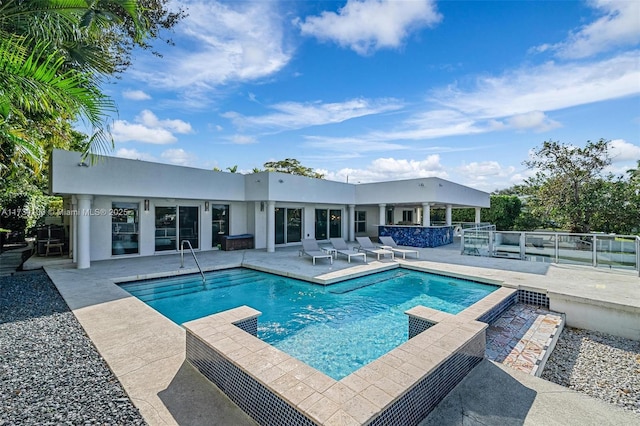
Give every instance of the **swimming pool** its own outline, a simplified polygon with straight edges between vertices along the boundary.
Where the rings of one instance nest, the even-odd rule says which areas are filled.
[[[185,276],[122,284],[121,287],[178,324],[243,305],[247,305],[262,312],[259,318],[258,337],[281,350],[338,380],[408,340],[407,316],[403,312],[419,304],[453,314],[460,312],[499,287],[475,282],[400,268],[342,282],[325,287],[294,279],[243,268],[237,268],[207,273],[205,285],[199,276]]]

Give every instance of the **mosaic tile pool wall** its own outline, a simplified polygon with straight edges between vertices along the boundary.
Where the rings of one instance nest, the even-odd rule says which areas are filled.
[[[452,320],[456,316],[425,308],[427,314],[438,312],[442,318],[432,321],[435,334],[423,333],[339,382],[327,377],[330,382],[321,388],[313,384],[317,399],[307,404],[305,397],[291,399],[291,394],[281,393],[279,379],[263,375],[282,363],[288,355],[281,353],[278,364],[278,350],[253,336],[257,311],[245,307],[216,314],[186,324],[186,359],[259,424],[318,425],[335,423],[336,418],[328,419],[332,413],[349,416],[348,412],[355,417],[349,420],[362,424],[389,425],[416,425],[483,359],[485,351],[486,325],[471,319]],[[358,391],[350,391],[352,396],[336,395],[331,389],[345,389],[366,377],[371,381],[361,390],[365,395],[370,388],[383,389],[390,378],[404,376],[404,385],[394,384],[395,390],[378,402],[376,408],[357,408],[358,404],[366,401]],[[263,359],[257,364],[242,362],[250,355],[241,355],[242,346],[232,342],[242,341],[259,353],[270,352],[276,359]],[[335,407],[328,413],[320,405],[322,400]],[[398,370],[393,369],[375,379],[385,369],[389,368],[396,363]],[[314,376],[320,373],[303,364],[305,370]],[[302,389],[309,387],[303,383],[308,379],[302,379]],[[249,317],[242,317],[244,311]]]
[[[203,341],[188,332],[186,336],[186,346],[187,360],[229,397],[236,404],[260,424],[278,424],[296,426],[311,426],[317,424],[290,405],[248,374],[211,348]]]

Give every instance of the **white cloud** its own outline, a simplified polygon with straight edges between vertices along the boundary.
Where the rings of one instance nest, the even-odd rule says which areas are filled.
[[[593,0],[588,3],[602,12],[603,16],[591,23],[585,25],[569,35],[567,40],[557,44],[537,46],[535,50],[542,51],[551,50],[556,52],[559,57],[567,59],[575,59],[584,58],[622,46],[632,46],[640,42],[640,2],[631,0]]]
[[[115,156],[121,158],[125,158],[129,159],[149,161],[153,162],[157,162],[157,158],[152,155],[147,153],[141,152],[135,149],[120,148],[115,152]]]
[[[635,162],[640,160],[640,146],[629,143],[622,139],[618,139],[610,141],[609,146],[609,152],[614,163],[618,162],[631,161]]]
[[[143,110],[135,120],[148,127],[158,127],[168,129],[176,132],[177,133],[186,134],[192,132],[192,128],[190,124],[182,120],[177,119],[171,120],[172,119],[161,120],[152,112],[148,110]]]
[[[354,118],[396,110],[402,107],[401,103],[394,99],[384,99],[370,100],[362,98],[358,98],[339,103],[327,103],[317,102],[307,103],[287,102],[271,105],[270,108],[278,112],[257,116],[245,116],[235,112],[228,112],[221,115],[231,120],[237,127],[254,127],[278,129],[298,129],[311,126],[342,122]]]
[[[473,162],[463,165],[458,168],[458,171],[472,180],[485,179],[488,177],[507,177],[515,172],[515,167],[511,166],[505,167],[501,166],[497,161],[485,161],[483,162]]]
[[[198,157],[194,154],[188,152],[181,148],[176,149],[169,149],[162,152],[161,154],[161,158],[172,164],[183,166],[193,166],[197,161]]]
[[[126,90],[122,92],[122,94],[125,99],[138,101],[151,99],[151,96],[141,90]]]
[[[115,142],[125,142],[132,141],[155,144],[170,144],[176,142],[177,138],[168,130],[161,128],[150,128],[141,124],[132,123],[122,120],[116,120],[113,125],[111,133]]]
[[[600,62],[586,63],[582,62],[560,65],[550,62],[536,67],[519,69],[505,74],[499,77],[483,77],[478,79],[474,88],[463,90],[453,86],[434,92],[432,100],[460,112],[480,118],[493,118],[508,117],[520,114],[529,114],[533,111],[549,111],[639,94],[640,69],[638,67],[638,51],[633,51]]]
[[[515,115],[506,119],[504,124],[509,128],[525,130],[526,129],[532,129],[538,132],[542,132],[561,127],[560,123],[551,119],[542,111],[532,111],[527,113]]]
[[[291,59],[291,50],[285,46],[282,18],[278,12],[276,2],[245,2],[223,3],[211,1],[184,1],[189,13],[175,29],[182,42],[173,47],[170,55],[166,55],[162,60],[163,69],[152,69],[138,72],[135,76],[152,84],[172,89],[183,89],[186,96],[197,99],[200,93],[230,82],[255,80],[272,74],[283,68]]]
[[[411,148],[405,145],[394,143],[345,137],[346,138],[337,138],[317,136],[306,136],[304,145],[311,148],[337,152],[342,152],[363,153],[381,151],[386,152],[396,150],[405,150]]]
[[[325,174],[326,179],[337,181],[355,183],[364,183],[382,181],[407,179],[425,177],[436,177],[447,178],[448,174],[440,163],[440,159],[439,155],[430,155],[423,160],[413,160],[389,158],[379,158],[372,161],[370,165],[363,169],[345,168],[335,172],[317,169],[317,171]]]
[[[434,1],[430,0],[399,1],[387,0],[348,0],[346,5],[335,12],[324,11],[318,16],[307,17],[303,22],[299,19],[295,21],[304,35],[313,36],[321,40],[333,41],[344,47],[348,47],[362,55],[370,54],[375,50],[386,48],[399,48],[412,30],[437,24],[443,18],[436,10]]]
[[[181,120],[160,120],[150,110],[144,110],[135,118],[134,123],[123,120],[115,120],[112,129],[111,134],[116,142],[125,142],[132,141],[155,144],[170,144],[176,142],[177,139],[174,133],[190,133],[192,130],[191,125]]]
[[[244,145],[257,143],[257,140],[253,136],[237,134],[228,138],[232,143],[240,145]]]

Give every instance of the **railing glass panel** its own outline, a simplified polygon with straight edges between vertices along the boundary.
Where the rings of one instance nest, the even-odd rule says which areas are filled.
[[[636,249],[636,242],[634,238],[630,237],[623,237],[603,235],[604,236],[596,235],[596,247],[597,267],[631,269],[635,269],[637,256]]]

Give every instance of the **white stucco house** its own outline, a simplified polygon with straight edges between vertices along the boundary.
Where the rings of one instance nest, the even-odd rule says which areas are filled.
[[[352,242],[356,235],[378,236],[382,225],[396,225],[410,229],[413,234],[422,229],[437,229],[430,223],[430,208],[446,208],[446,225],[451,225],[452,208],[474,207],[476,222],[480,222],[480,208],[489,208],[490,198],[488,193],[438,178],[424,178],[363,184],[352,184],[272,172],[263,172],[244,175],[105,156],[95,164],[82,163],[80,153],[54,149],[50,163],[50,193],[64,198],[64,220],[68,241],[69,252],[78,268],[88,268],[91,261],[121,257],[157,255],[179,251],[182,241],[188,240],[195,250],[203,251],[216,249],[230,237],[250,234],[253,247],[273,252],[277,247],[298,244],[306,237],[323,241],[336,236]]]

